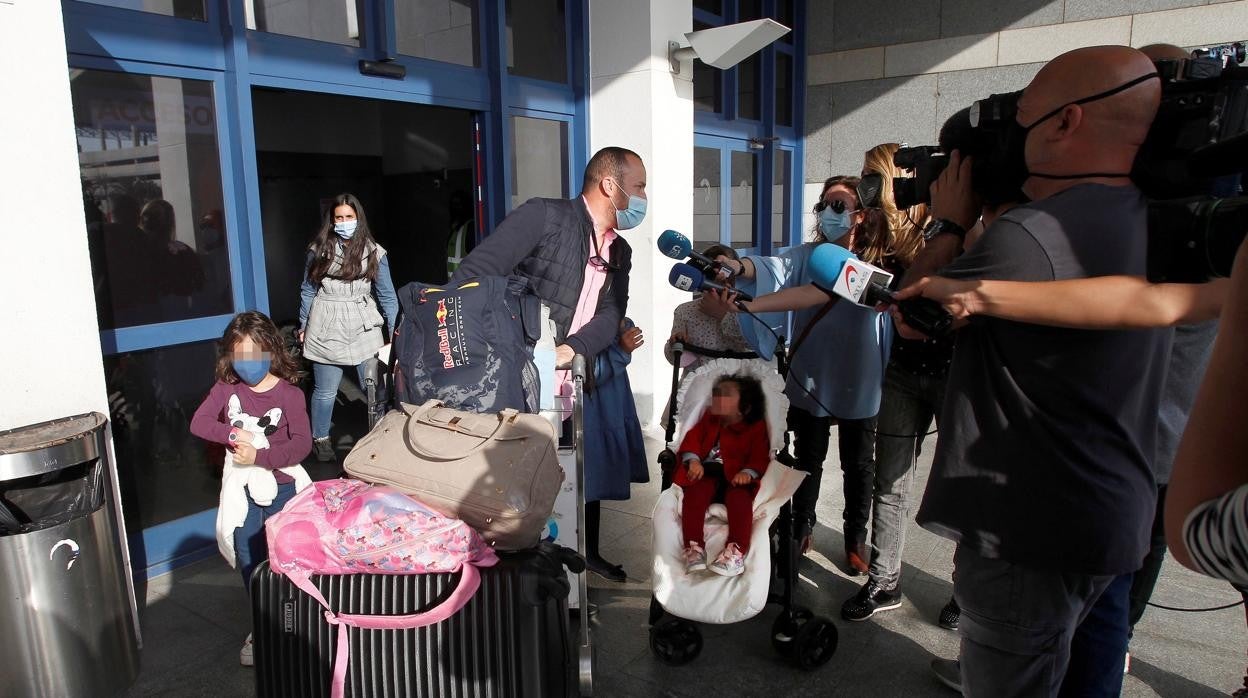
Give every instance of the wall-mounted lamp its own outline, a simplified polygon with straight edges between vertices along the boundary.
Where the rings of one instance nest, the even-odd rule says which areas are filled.
[[[681,73],[681,61],[695,58],[710,66],[721,69],[728,69],[765,47],[790,31],[787,27],[771,19],[761,19],[691,32],[684,35],[690,45],[682,47],[677,41],[669,42],[669,61],[671,72],[677,74]]]

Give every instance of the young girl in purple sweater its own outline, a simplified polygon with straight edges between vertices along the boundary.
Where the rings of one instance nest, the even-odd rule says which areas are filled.
[[[285,505],[297,491],[311,482],[300,463],[311,451],[312,440],[305,397],[296,384],[300,376],[296,361],[289,355],[274,323],[262,313],[250,311],[237,315],[227,327],[220,342],[215,370],[216,382],[193,416],[190,428],[195,436],[227,447],[217,522],[218,545],[224,557],[241,572],[246,587],[256,566],[268,557],[263,523]],[[253,665],[252,638],[249,633],[239,657],[244,666]]]

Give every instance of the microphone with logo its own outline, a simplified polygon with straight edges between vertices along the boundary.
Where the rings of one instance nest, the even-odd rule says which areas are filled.
[[[906,323],[917,330],[933,338],[942,337],[952,329],[953,318],[941,305],[932,299],[919,297],[897,302],[888,288],[893,278],[893,274],[857,259],[845,248],[829,243],[820,245],[813,251],[808,262],[815,285],[859,305],[873,308],[880,304],[897,305]]]
[[[681,233],[670,229],[665,231],[658,237],[657,244],[659,251],[667,257],[677,260],[688,260],[688,264],[701,271],[704,276],[724,281],[732,276],[732,271],[720,263],[705,256],[693,250],[691,241]]]
[[[694,292],[705,290],[726,290],[736,294],[738,303],[753,300],[752,296],[746,293],[738,291],[715,281],[707,279],[702,271],[690,264],[682,263],[674,264],[669,274],[669,284],[677,289]]]

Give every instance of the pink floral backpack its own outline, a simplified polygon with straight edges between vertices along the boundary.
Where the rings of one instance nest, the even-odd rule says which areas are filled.
[[[369,629],[408,629],[431,625],[451,617],[468,603],[481,584],[478,567],[493,566],[499,559],[474,530],[463,522],[437,513],[411,497],[389,487],[373,485],[353,480],[338,479],[313,483],[288,502],[284,509],[265,522],[271,570],[287,576],[296,586],[324,606],[326,622],[339,627],[331,696],[340,698],[343,694],[350,649],[348,626]],[[314,574],[410,574],[463,572],[457,588],[439,606],[421,613],[399,616],[379,616],[335,613],[309,577]]]

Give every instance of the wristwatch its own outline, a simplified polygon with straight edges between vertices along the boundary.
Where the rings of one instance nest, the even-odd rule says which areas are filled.
[[[929,242],[937,236],[943,234],[952,234],[957,236],[960,240],[964,240],[967,232],[962,226],[948,219],[940,218],[931,221],[926,227],[923,232],[923,237],[925,242]]]

